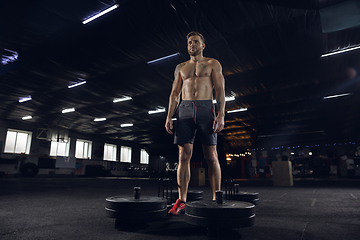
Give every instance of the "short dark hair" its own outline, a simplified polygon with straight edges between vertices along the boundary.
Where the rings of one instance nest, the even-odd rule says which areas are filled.
[[[203,42],[204,43],[205,43],[205,39],[203,35],[200,33],[196,31],[190,31],[192,32],[188,33],[187,38],[188,39],[192,36],[196,36],[196,35],[200,37]]]

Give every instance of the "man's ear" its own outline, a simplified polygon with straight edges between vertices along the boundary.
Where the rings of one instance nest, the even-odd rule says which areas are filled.
[[[205,49],[205,43],[203,43],[203,49]]]

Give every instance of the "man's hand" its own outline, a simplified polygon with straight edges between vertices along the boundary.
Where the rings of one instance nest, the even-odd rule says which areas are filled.
[[[214,133],[218,133],[223,130],[224,126],[224,117],[218,115],[215,119],[213,125]]]
[[[165,126],[166,130],[169,134],[173,134],[173,130],[172,132],[173,126],[173,120],[171,118],[167,118],[166,121]]]

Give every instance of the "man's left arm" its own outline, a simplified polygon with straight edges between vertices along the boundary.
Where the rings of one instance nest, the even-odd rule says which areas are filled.
[[[215,91],[216,96],[216,100],[218,108],[218,113],[214,121],[213,126],[214,132],[217,133],[223,130],[224,126],[225,108],[225,82],[224,77],[222,73],[222,67],[220,63],[216,60],[214,60],[212,72],[212,79]]]

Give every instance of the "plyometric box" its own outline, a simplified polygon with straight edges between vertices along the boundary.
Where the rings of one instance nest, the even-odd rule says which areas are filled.
[[[289,161],[274,161],[272,162],[273,180],[274,186],[293,186],[292,166],[291,162]]]
[[[205,184],[205,168],[191,168],[191,172],[190,185],[193,186],[204,186]]]

